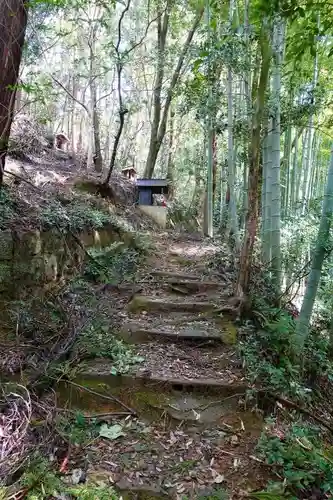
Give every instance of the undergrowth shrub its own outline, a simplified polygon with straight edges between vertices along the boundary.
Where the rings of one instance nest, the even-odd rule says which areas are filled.
[[[111,374],[115,375],[127,373],[130,369],[130,367],[143,361],[142,357],[135,355],[133,348],[115,337],[110,331],[110,327],[102,324],[92,324],[83,331],[80,336],[77,343],[77,349],[83,354],[84,358],[92,358],[101,357],[111,359],[113,363]]]
[[[68,491],[74,498],[81,500],[118,500],[119,498],[114,489],[108,486],[104,485],[94,485],[87,483],[89,484],[81,485],[71,488],[69,488]]]
[[[25,471],[20,480],[20,486],[26,490],[26,494],[24,498],[28,500],[43,500],[47,498],[69,498],[73,498],[81,500],[118,500],[119,497],[112,487],[103,484],[99,485],[88,482],[82,485],[68,486],[56,472],[53,463],[37,454],[31,458]],[[0,498],[14,498],[13,495],[8,496],[4,490],[4,496]]]
[[[17,204],[11,194],[10,189],[3,185],[0,191],[0,229],[4,228],[12,221],[16,214],[17,210]]]
[[[256,382],[261,384],[264,388],[301,400],[303,403],[311,400],[313,389],[319,385],[323,378],[333,383],[333,365],[330,358],[328,338],[312,330],[307,339],[302,359],[302,368],[296,361],[293,355],[294,349],[292,342],[292,337],[295,330],[296,323],[293,317],[286,311],[270,307],[262,301],[257,302],[254,307],[260,310],[261,316],[264,320],[262,328],[247,337],[241,346],[242,353],[246,361],[247,373],[252,383]]]
[[[292,354],[291,335],[295,328],[295,323],[291,317],[286,313],[278,313],[276,319],[268,320],[263,328],[247,338],[242,347],[244,358],[245,356],[248,375],[252,383],[258,382],[266,388],[272,390],[304,397],[305,393],[302,389],[300,382],[300,373],[299,366],[292,361]],[[276,310],[272,310],[272,316],[278,312]]]
[[[98,426],[96,422],[86,419],[83,415],[77,412],[74,419],[69,420],[62,416],[57,418],[57,428],[59,435],[63,437],[66,441],[71,443],[76,446],[79,445],[83,446],[90,442],[99,435]]]
[[[219,488],[208,494],[199,495],[196,500],[228,500],[230,497],[230,493],[228,492],[224,489]],[[189,500],[189,497],[183,495],[182,500]]]
[[[190,206],[186,205],[182,200],[176,199],[168,203],[167,208],[167,220],[168,226],[175,227],[182,227],[189,230],[198,230],[198,207]]]
[[[286,498],[293,500],[300,498],[332,498],[333,490],[333,447],[324,445],[322,439],[320,430],[316,427],[300,422],[292,424],[288,429],[276,430],[276,422],[271,418],[258,443],[257,450],[260,458],[266,461],[279,476],[283,477],[283,481],[274,482],[269,485],[267,492],[281,496],[276,498]]]
[[[57,491],[61,493],[64,489],[64,484],[54,470],[53,464],[37,453],[31,457],[24,473],[20,480],[21,487],[27,489],[26,500],[42,500],[51,496]]]
[[[116,216],[95,206],[93,202],[88,200],[83,201],[75,199],[64,206],[60,201],[53,200],[46,206],[42,209],[40,214],[41,222],[44,228],[49,229],[55,227],[64,231],[68,230],[77,231],[89,229],[99,229],[107,225],[112,225],[115,229],[127,231],[125,222]]]
[[[90,249],[88,254],[92,257],[87,262],[84,269],[84,277],[89,280],[116,284],[125,281],[135,282],[137,269],[142,257],[142,253],[138,250],[134,248],[128,248],[121,242],[116,242],[102,249]]]

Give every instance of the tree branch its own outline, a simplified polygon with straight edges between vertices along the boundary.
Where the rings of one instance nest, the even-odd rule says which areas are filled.
[[[68,95],[70,97],[82,107],[83,107],[89,116],[90,114],[88,107],[82,102],[75,97],[66,87],[51,74],[50,75],[53,81],[65,91]]]
[[[148,22],[146,27],[145,32],[138,42],[134,44],[131,48],[126,51],[125,50],[126,55],[130,54],[135,49],[142,44],[148,33],[149,28],[153,22],[157,21],[162,14],[162,12],[160,12],[156,17],[149,21]],[[150,1],[148,0],[148,8],[147,6],[148,14],[148,18],[149,20],[150,5]]]
[[[117,43],[115,47],[117,54],[119,54],[119,48],[121,41],[121,28],[122,22],[126,13],[129,9],[130,8],[131,0],[127,0],[127,4],[126,4],[124,9],[121,14],[118,23],[118,38]]]

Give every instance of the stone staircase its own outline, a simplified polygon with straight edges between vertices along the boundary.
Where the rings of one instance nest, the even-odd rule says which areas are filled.
[[[180,243],[161,240],[156,253],[152,255],[138,282],[141,286],[140,291],[132,296],[123,315],[124,318],[119,330],[119,336],[128,343],[133,344],[137,354],[145,360],[129,376],[143,384],[162,383],[172,389],[174,385],[202,393],[203,389],[208,393],[237,394],[246,389],[240,360],[235,346],[237,339],[237,329],[232,317],[220,312],[221,306],[225,305],[232,292],[232,285],[227,275],[212,271],[205,266],[205,255],[201,255],[203,245],[202,241]],[[96,370],[96,362],[93,371],[105,374],[112,369],[105,363]],[[217,248],[207,245],[207,249],[213,253]]]
[[[110,472],[118,488],[132,491],[138,487],[151,491],[152,486],[160,492],[152,498],[181,498],[185,490],[189,499],[199,498],[198,491],[214,491],[222,485],[233,491],[232,500],[240,500],[248,488],[260,488],[263,482],[259,470],[259,465],[251,459],[262,425],[262,418],[245,407],[245,395],[248,387],[236,345],[241,328],[234,323],[233,318],[221,312],[232,292],[232,278],[208,268],[203,252],[206,242],[187,241],[180,243],[160,239],[158,250],[150,259],[138,280],[139,290],[130,299],[125,307],[119,304],[121,320],[119,334],[144,361],[127,374],[119,376],[112,375],[112,361],[101,359],[87,365],[87,371],[80,383],[87,386],[104,388],[105,393],[116,397],[136,412],[139,422],[130,425],[123,440],[105,443],[104,459],[93,450],[94,460]],[[98,411],[123,410],[107,401]],[[133,436],[128,437],[132,426],[147,425],[144,433],[133,430]],[[188,472],[177,474],[178,468],[189,467]],[[174,250],[177,246],[184,251],[180,255]],[[124,466],[122,462],[124,454],[129,462]]]

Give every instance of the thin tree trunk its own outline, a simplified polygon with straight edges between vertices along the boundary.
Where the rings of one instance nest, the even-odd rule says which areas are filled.
[[[297,322],[294,340],[295,350],[297,355],[301,354],[308,335],[312,313],[321,276],[322,268],[326,252],[326,248],[329,237],[333,212],[333,145],[332,145],[330,162],[324,199],[320,224],[315,248],[312,259],[311,270],[308,279],[305,293],[299,317]]]
[[[121,85],[121,81],[122,69],[123,69],[121,61],[118,61],[117,65],[118,81],[118,92],[119,114],[119,122],[118,127],[113,146],[109,168],[107,176],[104,183],[109,184],[112,173],[115,165],[116,157],[120,140],[123,130],[125,122],[125,115],[127,114],[128,110],[124,107],[123,103]]]
[[[263,170],[262,203],[262,259],[264,263],[269,264],[271,260],[271,212],[272,190],[272,179],[271,175],[272,171],[272,144],[271,121],[268,121],[267,127],[267,132],[263,142]]]
[[[295,210],[296,200],[296,184],[298,165],[298,146],[299,142],[298,131],[296,128],[295,137],[295,141],[296,139],[295,145],[292,174],[291,183],[291,194],[290,198],[291,198],[290,206],[291,210]]]
[[[313,148],[314,123],[314,113],[312,113],[309,119],[308,134],[308,143],[306,149],[306,161],[304,173],[302,193],[302,213],[304,214],[308,205],[308,201],[307,196],[309,179],[311,176],[313,151],[312,146]],[[313,90],[316,87],[318,78],[318,55],[316,51],[316,53],[314,64],[313,83]]]
[[[296,189],[296,204],[297,208],[302,207],[301,190],[302,173],[305,171],[306,165],[306,151],[307,139],[309,130],[305,129],[302,142],[302,151],[300,168],[297,174]]]
[[[169,141],[169,147],[167,165],[167,176],[169,191],[168,198],[173,200],[175,188],[174,183],[174,159],[173,157],[174,153],[173,149],[174,135],[174,127],[175,113],[173,108],[171,105],[170,112],[170,118]]]
[[[254,244],[257,231],[258,204],[258,189],[260,173],[260,144],[263,114],[265,103],[265,96],[267,87],[271,56],[271,48],[266,28],[263,24],[260,40],[261,63],[259,83],[257,90],[256,101],[256,108],[253,116],[252,129],[253,131],[251,140],[249,156],[250,160],[249,167],[249,179],[248,184],[249,188],[248,195],[248,202],[249,208],[246,217],[245,234],[241,252],[239,273],[236,288],[236,295],[242,298],[248,291]],[[255,80],[253,86],[256,86]]]
[[[310,195],[311,199],[316,198],[317,198],[317,191],[319,182],[320,164],[320,158],[319,158],[321,146],[322,145],[321,141],[321,137],[318,137],[317,143],[316,144],[316,148],[314,158],[314,173],[312,181],[311,191]]]
[[[280,155],[281,157],[280,148],[281,135],[280,128],[280,103],[281,81],[281,59],[283,48],[283,26],[281,18],[276,18],[274,25],[274,66],[272,78],[273,84],[273,91],[275,103],[275,113],[272,120],[272,188],[271,215],[271,274],[272,280],[278,296],[281,284],[281,254],[280,235],[281,213],[281,193],[280,168],[281,164]]]
[[[234,150],[233,127],[233,100],[232,77],[231,67],[229,65],[227,73],[228,119],[228,183],[230,196],[229,207],[229,215],[230,227],[235,246],[237,253],[240,249],[240,245],[238,225],[235,189],[235,161]]]
[[[244,95],[246,104],[247,124],[248,133],[251,134],[252,122],[252,110],[251,87],[251,49],[249,41],[249,0],[244,0],[244,22],[246,57],[246,61],[247,69],[244,74]],[[244,161],[243,180],[243,190],[242,211],[240,223],[241,228],[245,227],[246,214],[248,210],[248,172],[249,158],[248,154],[249,150],[248,145],[249,138],[246,133],[245,137],[244,150],[247,159]]]
[[[92,29],[91,39],[89,44],[90,54],[90,62],[89,81],[91,104],[91,115],[92,137],[93,142],[92,151],[92,158],[95,170],[101,173],[103,169],[103,164],[101,152],[100,133],[99,114],[97,106],[97,99],[96,76],[96,63],[95,65],[96,57],[96,49],[95,49],[97,30],[97,26],[94,26]]]
[[[292,126],[289,124],[287,130],[285,134],[284,153],[283,164],[282,162],[283,167],[285,183],[285,187],[283,191],[282,212],[282,217],[284,218],[288,216],[289,206],[290,193],[291,189],[290,184],[291,184],[290,173],[290,161],[292,138]]]
[[[214,152],[213,148],[214,144],[215,113],[213,90],[213,79],[215,79],[215,75],[213,69],[210,55],[208,55],[208,69],[207,73],[208,87],[208,99],[207,106],[206,137],[207,159],[207,179],[204,206],[203,233],[209,237],[213,237],[213,173],[214,167],[213,162]],[[206,9],[206,21],[208,33],[208,52],[210,52],[212,43],[211,28],[210,6],[207,2]]]
[[[163,23],[158,17],[158,52],[157,75],[154,91],[154,114],[149,145],[149,150],[144,175],[145,178],[151,178],[153,174],[156,162],[161,145],[165,135],[169,110],[171,103],[174,90],[178,82],[181,70],[186,56],[194,35],[198,27],[204,11],[202,7],[196,17],[193,25],[188,35],[180,55],[168,89],[165,105],[162,113],[161,93],[163,85],[165,57],[166,38],[168,30],[169,20],[169,10],[173,4],[173,0],[168,0],[167,8],[163,18]]]
[[[166,41],[169,24],[170,12],[174,2],[173,0],[167,0],[166,10],[162,18],[161,12],[157,20],[157,70],[153,96],[153,118],[152,122],[149,149],[144,177],[152,177],[153,172],[157,157],[160,144],[158,147],[158,133],[162,110],[162,103],[161,96],[163,85],[166,51]]]

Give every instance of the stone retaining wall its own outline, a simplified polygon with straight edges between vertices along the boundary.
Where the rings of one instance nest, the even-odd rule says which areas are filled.
[[[72,233],[62,233],[56,229],[41,231],[33,229],[22,232],[11,230],[0,231],[0,293],[12,297],[20,296],[26,290],[36,287],[51,285],[60,281],[65,277],[73,275],[81,266],[85,257],[85,251],[78,243]],[[74,235],[81,241],[84,248],[95,247],[105,247],[117,241],[123,241],[126,246],[131,246],[136,238],[134,233],[120,232],[119,228],[110,225],[98,230],[88,230]]]

